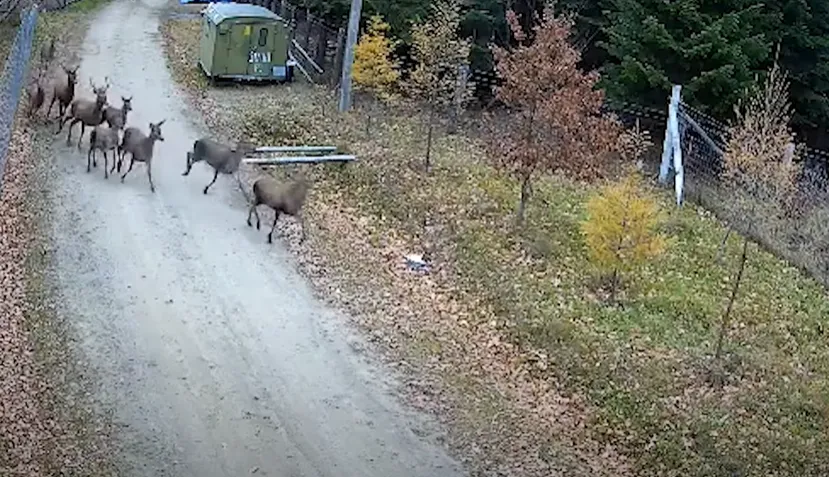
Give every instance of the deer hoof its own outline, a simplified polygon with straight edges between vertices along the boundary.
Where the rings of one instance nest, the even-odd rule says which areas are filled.
[[[208,193],[208,189],[206,186],[203,190],[203,194],[206,195]]]
[[[250,219],[247,220],[247,225],[250,227],[252,227],[252,223]]]
[[[260,230],[260,222],[257,222],[256,229],[259,230]]]
[[[272,244],[272,235],[270,234],[268,234],[267,239],[267,243]]]

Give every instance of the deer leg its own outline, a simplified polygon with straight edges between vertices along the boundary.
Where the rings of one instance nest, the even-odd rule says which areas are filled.
[[[105,158],[104,171],[104,175],[105,179],[108,179],[108,160],[107,151],[105,150],[103,150],[104,160]]]
[[[258,212],[258,208],[255,208],[254,211],[256,218],[257,221],[256,226],[257,230],[260,230],[261,220],[260,221],[260,216]],[[258,205],[260,202],[255,203]]]
[[[268,243],[272,243],[272,236],[274,231],[280,214],[279,211],[275,211],[274,220],[270,231],[267,238],[268,238]]]
[[[250,208],[249,209],[249,216],[248,214],[247,222],[248,226],[252,226],[251,217],[252,214],[255,213],[257,218],[257,229],[259,229],[259,216],[257,208],[260,203],[258,200],[254,199],[251,204]]]
[[[118,145],[116,149],[117,165],[117,170],[120,174],[121,166],[122,168],[123,157],[125,156],[126,152],[122,149],[121,145]]]
[[[249,213],[247,219],[247,226],[252,227],[251,217],[257,206],[256,202],[254,200],[250,205],[249,209]]]
[[[112,169],[108,170],[111,175],[115,170],[115,166],[117,163],[120,167],[121,161],[118,157],[118,151],[113,150],[112,153]],[[117,172],[121,172],[121,168],[119,167]]]
[[[213,180],[204,188],[203,193],[206,195],[210,186],[212,186],[216,181],[219,174],[219,169],[215,170]]]
[[[92,157],[95,153],[94,148],[91,144],[88,152],[87,163],[87,173],[91,172],[91,167]]]
[[[51,111],[55,102],[55,101],[57,98],[54,94],[50,103],[49,109],[48,109],[46,114],[46,118],[47,122],[49,120],[49,116],[51,113]]]
[[[306,239],[306,233],[305,226],[302,213],[298,212],[295,217],[296,218],[301,230],[300,243],[304,243]]]
[[[152,162],[147,160],[146,165],[148,178],[151,192],[155,193],[155,189],[152,178],[152,165],[151,167]]]
[[[132,170],[135,160],[134,156],[131,156],[131,159],[130,164],[128,169],[121,177],[121,182],[123,183],[125,178],[130,171]]]
[[[71,118],[60,115],[58,118],[58,122],[59,126],[57,130],[56,135],[60,133],[66,122],[68,122]]]
[[[76,124],[81,121],[78,119],[72,119],[68,127],[68,132],[66,144],[67,146],[71,145],[71,133],[74,126]]]
[[[78,144],[77,146],[79,150],[81,148],[81,144],[85,131],[85,123],[82,121],[80,121],[81,128],[81,132],[78,140]],[[97,167],[97,164],[94,164],[94,167]]]

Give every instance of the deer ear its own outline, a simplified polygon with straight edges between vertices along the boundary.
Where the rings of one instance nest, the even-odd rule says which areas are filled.
[[[161,127],[160,126],[166,121],[166,118],[162,120],[158,123],[157,122],[157,126]]]

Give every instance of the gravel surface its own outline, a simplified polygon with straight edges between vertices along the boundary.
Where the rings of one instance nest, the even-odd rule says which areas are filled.
[[[200,191],[213,175],[205,167],[197,167],[184,179],[185,153],[204,131],[192,110],[177,93],[165,65],[158,35],[158,16],[166,3],[162,0],[116,0],[97,14],[81,55],[79,91],[89,97],[89,78],[100,84],[107,75],[113,84],[108,97],[133,96],[134,109],[128,122],[146,131],[148,122],[167,119],[162,129],[165,140],[156,145],[153,175],[157,193],[150,193],[145,167],[138,163],[122,185],[116,176],[104,181],[102,161],[87,175],[85,152],[64,144],[64,129],[54,158],[57,177],[52,193],[54,254],[64,313],[71,319],[85,353],[103,381],[103,401],[114,407],[124,475],[228,476],[248,474],[283,476],[460,476],[457,464],[436,444],[423,437],[432,431],[432,424],[398,406],[385,371],[354,351],[362,347],[330,310],[317,303],[280,244],[267,245],[264,232],[246,227],[244,199],[231,180],[221,180],[204,196]]]

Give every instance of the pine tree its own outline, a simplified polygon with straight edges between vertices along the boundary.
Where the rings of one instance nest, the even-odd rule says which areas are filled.
[[[685,101],[722,118],[732,117],[733,108],[745,91],[754,81],[756,71],[762,68],[770,58],[771,42],[765,28],[774,23],[773,15],[762,4],[749,0],[731,0],[719,2],[668,2],[661,0],[609,0],[605,30],[608,40],[602,44],[613,61],[604,67],[602,84],[611,98],[648,104],[663,108],[673,84],[682,84]]]
[[[821,0],[780,0],[767,3],[767,8],[776,14],[776,23],[767,28],[773,41],[780,44],[780,66],[788,72],[791,84],[790,97],[794,112],[792,119],[792,126],[803,128],[825,127],[829,122],[829,3]]]

